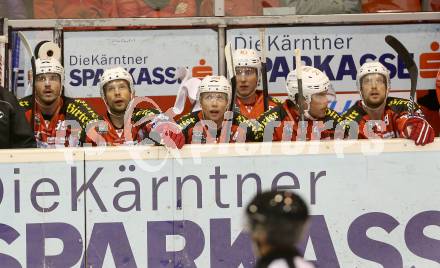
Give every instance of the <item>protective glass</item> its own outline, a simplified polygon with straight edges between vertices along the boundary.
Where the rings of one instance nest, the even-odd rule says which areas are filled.
[[[221,93],[204,93],[202,94],[202,98],[204,101],[213,102],[213,101],[220,102],[227,102],[227,98],[225,94]]]
[[[255,68],[243,67],[238,67],[234,70],[236,70],[236,76],[249,76],[254,75],[256,74],[256,70]]]
[[[36,76],[36,81],[39,82],[51,82],[60,81],[60,76],[57,74],[40,74]]]

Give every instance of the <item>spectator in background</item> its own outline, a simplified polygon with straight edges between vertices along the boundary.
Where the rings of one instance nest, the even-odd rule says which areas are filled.
[[[28,17],[28,13],[26,9],[25,1],[21,0],[1,0],[0,3],[0,17],[4,17],[10,19],[24,19]]]
[[[35,140],[32,129],[28,123],[27,123],[23,109],[19,106],[18,102],[15,96],[4,88],[0,87],[0,149],[21,148],[35,148],[36,146]]]
[[[246,1],[236,0],[225,0],[225,16],[248,16],[263,15],[263,7],[279,7],[280,5],[279,0],[250,0]],[[214,0],[202,0],[200,6],[200,16],[214,16]]]
[[[106,17],[105,11],[102,8],[102,2],[108,0],[34,0],[34,17],[42,19],[53,18],[95,18]]]
[[[162,17],[184,17],[195,16],[197,13],[197,6],[195,0],[114,0],[110,2],[107,0],[108,4],[104,2],[104,8],[109,17],[155,17],[153,18]]]
[[[296,14],[305,15],[330,14],[356,13],[360,13],[360,0],[281,0],[285,6],[294,7],[296,8]]]

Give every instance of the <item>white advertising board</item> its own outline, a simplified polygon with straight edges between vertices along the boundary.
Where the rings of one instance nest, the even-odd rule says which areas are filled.
[[[81,267],[84,263],[91,267],[255,267],[255,258],[243,218],[245,206],[257,191],[273,189],[288,189],[296,191],[306,200],[312,214],[310,229],[298,247],[308,260],[320,267],[438,267],[440,240],[440,186],[438,182],[440,162],[440,141],[418,148],[409,140],[344,141],[221,145],[190,145],[179,151],[168,151],[161,147],[132,147],[65,150],[3,150],[0,155],[0,267]]]
[[[303,64],[313,66],[325,72],[330,79],[336,91],[356,91],[356,77],[357,69],[366,61],[377,60],[383,63],[390,71],[392,90],[406,90],[410,89],[409,75],[403,62],[397,54],[385,41],[385,36],[391,34],[401,41],[412,54],[419,69],[419,76],[418,89],[435,89],[435,80],[436,74],[440,68],[440,24],[403,24],[401,25],[355,25],[331,26],[271,27],[266,30],[266,43],[268,62],[268,76],[270,93],[285,93],[285,78],[290,70],[295,69],[294,48],[302,49],[301,57]],[[259,28],[249,29],[227,29],[227,40],[231,42],[233,48],[248,48],[260,50]]]
[[[87,161],[85,178],[95,178],[96,195],[87,197],[87,235],[102,232],[102,238],[93,238],[95,251],[89,265],[109,267],[118,267],[124,263],[130,267],[252,267],[255,261],[249,239],[244,230],[243,214],[246,204],[258,190],[267,190],[275,187],[295,190],[306,199],[311,209],[312,221],[310,230],[305,241],[299,246],[307,259],[313,261],[320,267],[383,267],[436,267],[439,257],[438,253],[440,220],[439,202],[440,184],[436,183],[439,173],[440,151],[373,153],[366,144],[363,152],[346,154],[342,157],[334,154],[313,154],[298,155],[278,152],[267,155],[256,153],[252,156],[223,156],[214,152],[209,157],[180,159],[161,163],[161,159],[149,160],[134,160],[128,159],[106,160],[106,154]],[[111,253],[102,257],[107,245],[111,245]],[[187,156],[195,152],[188,149],[181,153]],[[418,160],[414,163],[414,154]]]
[[[100,97],[98,84],[99,78],[105,69],[117,66],[121,66],[125,68],[133,75],[137,96],[153,96],[176,95],[179,85],[175,75],[176,67],[188,67],[194,76],[218,73],[218,41],[217,34],[214,30],[206,29],[179,29],[177,30],[148,30],[126,31],[101,31],[79,32],[64,32],[64,60],[66,72],[66,95],[77,97]]]
[[[8,150],[0,150],[0,267],[16,268],[21,267],[79,267],[83,258],[85,230],[85,209],[83,192],[78,190],[84,183],[84,160],[82,151],[66,151],[16,150],[12,152]]]
[[[0,153],[0,263],[6,267],[80,267],[84,262],[90,267],[254,267],[255,258],[243,218],[245,206],[257,191],[273,189],[292,189],[305,199],[311,210],[311,224],[304,241],[297,246],[305,257],[320,267],[438,267],[440,240],[440,186],[438,182],[440,161],[439,140],[422,148],[407,140],[377,141],[359,141],[299,142],[293,143],[210,145],[190,145],[179,151],[168,151],[161,147],[126,147],[105,149],[78,149],[74,158],[62,151],[46,151],[45,160],[37,159],[43,150],[4,151]]]

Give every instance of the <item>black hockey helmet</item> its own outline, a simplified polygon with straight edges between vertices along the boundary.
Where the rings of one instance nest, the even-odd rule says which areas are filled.
[[[302,237],[304,229],[309,216],[309,212],[306,204],[300,196],[290,191],[267,191],[256,195],[251,202],[247,205],[246,212],[251,233],[252,232],[265,230],[267,242],[275,248],[284,249],[293,247]]]
[[[306,221],[308,217],[308,210],[307,206],[300,196],[290,191],[268,191],[256,195],[247,207],[246,212],[249,218],[253,221],[263,223],[270,218],[283,219],[291,221]]]

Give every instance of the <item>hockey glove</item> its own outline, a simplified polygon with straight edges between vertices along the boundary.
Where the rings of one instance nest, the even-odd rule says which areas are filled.
[[[407,138],[414,140],[415,144],[418,145],[424,145],[433,142],[435,137],[434,129],[432,127],[426,120],[420,117],[414,117],[416,116],[408,118],[408,119],[405,124],[404,128],[406,133],[405,133]],[[407,131],[409,127],[410,132],[408,135]]]
[[[184,146],[185,142],[185,138],[179,126],[174,123],[170,122],[162,122],[153,129],[159,133],[160,133],[162,143],[167,147],[172,148],[176,148],[180,149]]]

